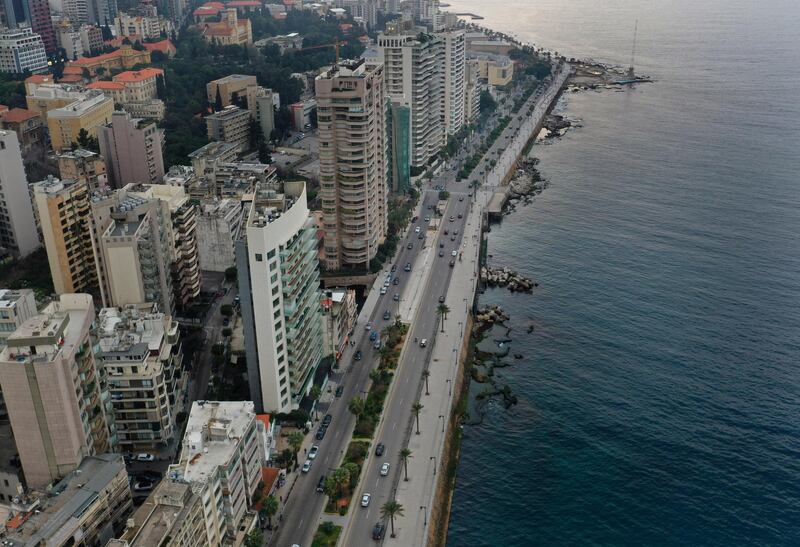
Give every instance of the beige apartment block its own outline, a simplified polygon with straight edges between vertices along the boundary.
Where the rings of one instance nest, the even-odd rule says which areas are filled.
[[[97,246],[92,225],[90,200],[91,190],[87,181],[67,179],[63,180],[50,177],[45,180],[32,185],[33,200],[36,208],[56,294],[75,293],[86,293],[99,295],[99,273],[97,263]]]
[[[64,107],[52,110],[47,113],[47,117],[52,146],[55,151],[59,152],[72,147],[72,143],[77,142],[80,132],[83,128],[91,137],[98,137],[98,128],[110,122],[114,109],[114,103],[113,99],[96,90],[91,90],[86,93],[87,97],[72,103]]]
[[[387,145],[383,65],[366,65],[364,60],[342,62],[317,76],[315,81],[319,143],[320,195],[322,202],[325,256],[325,266],[331,269],[351,267],[367,268],[385,239],[387,227]]]
[[[90,332],[95,317],[93,299],[87,294],[65,294],[44,308],[40,313],[21,324],[7,340],[7,346],[0,353],[0,381],[28,487],[42,488],[77,468],[85,456],[112,451],[116,444],[115,428],[102,394],[102,377],[96,364]]]
[[[247,150],[250,146],[250,112],[233,105],[226,107],[222,110],[206,117],[207,130],[208,138],[215,141],[220,141],[236,145],[238,153]]]
[[[223,108],[229,106],[233,103],[234,94],[244,98],[247,94],[247,88],[253,86],[257,86],[257,81],[256,76],[248,75],[233,74],[210,82],[206,85],[207,95],[208,103],[215,104],[218,94]]]
[[[113,407],[120,448],[125,450],[158,449],[167,446],[176,436],[176,416],[181,409],[187,382],[183,369],[183,360],[177,323],[169,316],[154,310],[154,305],[105,308],[99,312],[97,326],[99,350],[97,357],[108,376],[108,386]]]
[[[44,119],[49,111],[64,107],[86,97],[85,90],[77,86],[54,84],[51,80],[43,78],[39,76],[32,76],[26,80],[26,104],[29,111],[39,113]]]
[[[156,123],[150,120],[132,118],[129,113],[122,111],[114,111],[110,124],[99,129],[98,136],[101,154],[106,159],[110,185],[117,188],[133,183],[160,183],[164,175],[163,149],[164,143],[164,130],[157,127]]]
[[[59,175],[61,179],[71,179],[87,182],[91,191],[98,190],[105,186],[107,181],[106,170],[106,163],[102,156],[94,152],[80,148],[75,150],[69,151],[58,155]]]

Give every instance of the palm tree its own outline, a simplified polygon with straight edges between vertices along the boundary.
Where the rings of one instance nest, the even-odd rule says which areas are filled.
[[[446,316],[450,311],[449,307],[446,304],[442,303],[438,305],[436,312],[441,318],[441,332],[444,333],[444,321],[446,320]]]
[[[404,448],[400,450],[399,456],[404,465],[405,475],[404,481],[408,481],[408,459],[412,457],[413,452],[409,448]]]
[[[268,523],[270,528],[272,527],[271,522],[271,518],[278,512],[279,506],[279,501],[274,495],[270,495],[264,500],[262,509],[268,518]]]
[[[419,423],[419,415],[420,411],[425,407],[421,404],[422,403],[416,402],[412,405],[412,412],[415,416],[416,420],[416,434],[420,434]]]
[[[378,351],[379,357],[380,355],[380,360],[381,364],[388,364],[388,362],[394,353],[394,348],[392,348],[387,345],[382,345]]]
[[[392,538],[396,537],[394,529],[394,516],[403,516],[403,506],[395,500],[391,500],[386,502],[381,508],[381,514],[382,518],[389,518],[391,526],[391,536]]]
[[[290,446],[294,455],[295,465],[299,464],[298,463],[297,456],[304,440],[304,436],[301,432],[297,431],[293,431],[288,435],[287,439]]]
[[[320,386],[313,385],[309,392],[309,396],[314,403],[314,411],[316,416],[318,412],[316,408],[316,403],[319,399],[322,393]]]
[[[365,402],[363,398],[359,396],[354,396],[350,401],[348,405],[348,410],[352,413],[358,418],[364,413],[365,409]]]
[[[337,486],[339,490],[339,496],[342,497],[344,496],[344,487],[349,486],[350,476],[350,472],[345,467],[340,467],[334,471],[332,477],[334,482]]]
[[[430,395],[429,390],[429,386],[428,382],[429,382],[430,371],[426,368],[422,373],[423,379],[424,377],[425,383],[426,395]]]

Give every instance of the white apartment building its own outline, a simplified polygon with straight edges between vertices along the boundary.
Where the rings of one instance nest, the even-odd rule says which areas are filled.
[[[187,383],[177,323],[169,316],[154,310],[155,306],[151,304],[140,306],[127,306],[123,308],[104,308],[98,313],[97,332],[99,351],[96,356],[108,375],[108,386],[112,402],[120,447],[125,450],[134,451],[164,447],[176,437],[176,416],[183,407],[183,398]]]
[[[44,44],[40,35],[34,33],[28,26],[23,28],[7,29],[0,30],[0,72],[23,74],[26,70],[33,73],[44,72],[48,70],[47,57]]]
[[[298,407],[302,399],[309,391],[322,356],[323,341],[318,279],[316,225],[309,215],[306,199],[305,181],[278,183],[261,183],[257,185],[249,207],[244,237],[238,241],[236,250],[248,372],[249,386],[257,411],[288,412]]]
[[[133,15],[122,12],[117,15],[114,20],[114,25],[117,32],[117,36],[128,37],[133,37],[140,40],[153,40],[157,39],[161,36],[162,22],[158,16]]]
[[[379,247],[385,239],[388,225],[387,196],[387,158],[386,105],[383,84],[383,66],[379,64],[366,65],[364,60],[344,61],[320,74],[315,81],[318,119],[320,190],[325,238],[325,264],[327,268],[357,267],[367,270]]]
[[[391,103],[410,108],[409,146],[410,165],[421,169],[433,159],[445,143],[444,84],[444,46],[441,38],[427,33],[422,28],[406,29],[390,25],[386,32],[378,35],[378,54],[384,65],[385,92]],[[405,130],[396,127],[395,132]]]
[[[30,289],[0,289],[0,347],[5,346],[5,340],[25,321],[38,313],[34,292]]]
[[[454,29],[436,33],[441,38],[444,48],[444,91],[443,96],[444,122],[445,130],[448,135],[453,135],[459,131],[465,123],[464,108],[466,60],[465,55],[465,33],[463,29]]]
[[[39,240],[20,147],[16,132],[0,130],[0,247],[6,253],[18,258],[27,256],[40,247]]]
[[[261,479],[261,468],[264,462],[253,403],[249,401],[239,402],[196,401],[192,405],[182,443],[180,463],[170,466],[169,479],[185,482],[191,485],[192,491],[201,498],[204,511],[205,535],[203,545],[216,546],[235,537],[246,517]]]

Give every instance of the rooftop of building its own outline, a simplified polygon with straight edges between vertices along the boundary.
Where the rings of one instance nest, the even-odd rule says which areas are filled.
[[[78,86],[63,84],[44,83],[37,86],[32,93],[28,96],[37,99],[77,99],[85,95],[84,89]]]
[[[235,156],[238,150],[238,146],[237,145],[219,141],[214,141],[188,154],[188,158],[197,158],[214,159],[231,154]]]
[[[88,112],[104,103],[109,101],[113,103],[113,99],[104,95],[102,91],[98,90],[88,90],[85,97],[82,97],[64,107],[48,111],[48,117],[75,117],[80,116]]]
[[[111,229],[106,232],[107,237],[132,237],[139,229],[142,224],[142,221],[120,221],[118,220],[113,222],[110,226]]]
[[[145,81],[156,77],[164,75],[164,71],[159,68],[154,68],[148,67],[138,70],[121,72],[113,77],[114,82],[132,83]]]
[[[175,328],[168,317],[163,313],[155,311],[155,306],[151,304],[142,306],[127,306],[123,308],[102,308],[98,315],[98,325],[97,332],[100,350],[105,358],[136,359],[141,360],[150,354],[158,354],[161,350],[166,331],[166,327]]]
[[[202,215],[210,217],[226,217],[238,211],[241,211],[241,201],[239,200],[228,198],[212,198],[212,199],[202,201],[200,206]]]
[[[32,289],[0,289],[0,308],[10,308],[16,306],[16,304],[21,298],[28,297],[33,294]]]
[[[143,504],[128,520],[128,525],[124,533],[121,537],[119,545],[147,547],[161,545],[164,539],[172,529],[176,522],[181,522],[187,518],[193,499],[198,500],[188,483],[166,479],[161,482]],[[106,547],[113,545],[109,543]]]
[[[141,45],[146,49],[151,52],[158,51],[162,53],[167,54],[176,50],[175,45],[168,39],[164,39],[157,42],[146,42]]]
[[[225,107],[220,111],[214,113],[208,116],[207,115],[207,119],[215,119],[220,120],[231,119],[245,116],[249,116],[249,111],[242,109],[235,105],[230,105]]]
[[[119,474],[125,472],[125,464],[121,454],[103,454],[95,456],[85,457],[78,468],[55,485],[52,490],[39,496],[39,504],[29,512],[19,512],[7,523],[5,541],[10,541],[9,545],[66,545],[72,539],[86,510],[97,501],[98,497]]]
[[[249,225],[261,228],[280,218],[282,214],[291,209],[305,190],[305,181],[288,182],[265,182],[256,184],[252,199],[252,207],[248,221]]]
[[[87,89],[112,90],[124,90],[125,86],[121,83],[114,81],[99,80],[95,82],[90,83],[87,87]]]
[[[21,108],[13,108],[0,115],[0,119],[4,123],[19,123],[39,117],[39,113]]]
[[[35,193],[54,195],[70,191],[73,187],[82,183],[79,181],[72,179],[59,179],[50,175],[46,179],[32,184],[32,188]]]
[[[511,59],[505,55],[486,52],[478,52],[467,50],[464,57],[468,60],[484,60],[491,61],[499,65],[504,66],[511,64]]]
[[[368,66],[364,58],[358,59],[345,59],[340,61],[332,66],[324,68],[316,78],[317,80],[328,79],[339,77],[362,78],[367,75],[370,69],[374,70],[375,66]]]
[[[237,450],[236,443],[243,438],[249,426],[255,419],[254,405],[252,401],[229,402],[195,401],[192,405],[182,443],[181,460],[179,464],[170,467],[170,476],[175,479],[202,483],[207,482],[219,466],[226,465]]]
[[[92,57],[80,57],[75,61],[72,62],[73,65],[80,66],[92,66],[99,63],[124,57],[140,55],[145,54],[149,55],[149,51],[139,51],[135,50],[129,45],[124,45],[119,49],[112,52],[102,54]]]

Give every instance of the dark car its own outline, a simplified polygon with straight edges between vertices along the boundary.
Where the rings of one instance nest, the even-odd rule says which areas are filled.
[[[341,385],[340,385],[336,388],[335,395],[337,397],[341,397],[343,393],[344,389],[345,388]]]
[[[224,327],[229,325],[229,318],[225,317],[227,318],[224,318],[222,323]]]
[[[449,234],[449,230],[447,229],[444,230],[444,235],[448,235]]]
[[[396,276],[393,280],[393,285],[398,285],[399,283],[399,278],[397,277]]]
[[[413,250],[413,243],[411,242],[409,242],[407,246],[407,249],[411,250],[412,248]]]
[[[372,540],[380,540],[383,538],[385,531],[385,527],[383,523],[379,522],[375,524],[372,533]]]
[[[315,436],[316,440],[323,440],[327,430],[327,426],[321,426],[318,430]]]
[[[451,259],[449,263],[450,268],[451,267],[454,267],[455,263],[455,260],[453,259]]]
[[[355,361],[360,361],[362,358],[362,353],[359,349],[358,351],[356,351],[354,358]]]
[[[452,235],[451,238],[451,242],[454,242],[456,240],[456,236],[454,235]]]
[[[391,268],[391,272],[396,272],[397,268],[396,264],[393,264]]]
[[[369,340],[371,341],[375,341],[378,337],[378,335],[377,331],[373,331],[370,333]]]
[[[322,425],[326,427],[331,423],[333,418],[332,417],[330,414],[326,414],[323,419],[322,424]]]
[[[386,310],[383,315],[383,319],[385,320],[389,320],[391,316],[390,312],[387,310]]]
[[[445,251],[441,250],[439,252],[439,257],[443,257],[444,256],[444,252]]]
[[[444,248],[444,243],[442,242],[439,243],[439,248],[442,249],[440,248]]]
[[[439,303],[443,303],[445,302],[445,298],[443,295],[439,297],[438,301]]]
[[[457,217],[459,218],[457,219],[462,219],[463,217],[462,213],[458,213]]]
[[[375,451],[375,455],[380,457],[384,454],[385,450],[385,445],[382,443],[377,443]]]
[[[404,269],[406,272],[410,272],[411,270],[411,266],[410,262],[405,265]]]
[[[316,492],[322,493],[324,490],[326,480],[326,476],[325,475],[321,475],[317,485],[316,488]]]
[[[424,239],[424,236],[421,232],[418,236],[418,239]]]

